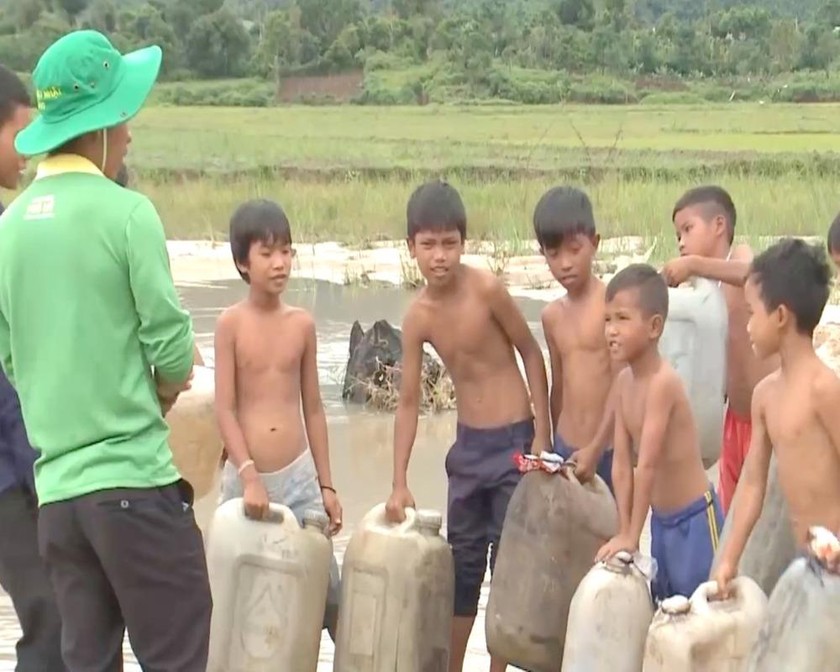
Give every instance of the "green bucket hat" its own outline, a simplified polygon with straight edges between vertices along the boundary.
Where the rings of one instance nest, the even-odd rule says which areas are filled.
[[[123,55],[119,53],[102,33],[90,30],[80,30],[65,35],[50,46],[41,57],[32,76],[39,116],[15,138],[15,148],[23,156],[33,156],[49,152],[84,134],[117,126],[131,119],[141,110],[157,78],[161,66],[162,52],[158,46],[151,46]]]

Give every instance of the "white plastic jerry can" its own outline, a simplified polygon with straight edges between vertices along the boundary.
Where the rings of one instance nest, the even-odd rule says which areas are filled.
[[[654,613],[647,576],[635,562],[631,553],[621,552],[605,562],[597,563],[582,580],[572,598],[563,654],[562,672],[641,672],[648,629]]]
[[[840,639],[837,634],[840,623],[840,576],[829,572],[824,563],[827,553],[840,547],[837,537],[825,528],[812,528],[810,532],[809,556],[795,559],[779,580],[769,600],[767,615],[744,670],[748,672],[774,672],[778,671],[813,672],[840,672]]]
[[[324,513],[312,511],[305,514],[302,529],[289,507],[271,503],[267,520],[256,521],[246,518],[242,498],[235,498],[224,503],[216,510],[207,547],[207,558],[213,602],[208,672],[275,672],[279,671],[316,672],[329,580],[333,545],[327,535],[328,519]]]
[[[437,511],[406,509],[406,519],[396,524],[387,521],[384,504],[379,504],[366,515],[352,537],[346,550],[342,570],[342,584],[334,672],[448,672],[454,600],[454,566],[450,546],[440,534],[442,519]]]
[[[669,289],[669,309],[659,347],[661,353],[677,371],[684,383],[696,423],[704,467],[708,469],[719,459],[722,441],[726,379],[728,312],[724,296],[718,282],[693,277],[688,285]]]
[[[717,592],[717,584],[712,581],[700,584],[690,599],[676,595],[663,601],[651,624],[646,642],[643,672],[740,672],[758,635],[767,607],[767,599],[763,592],[751,578],[741,576],[732,581],[732,597],[724,600],[711,599]]]

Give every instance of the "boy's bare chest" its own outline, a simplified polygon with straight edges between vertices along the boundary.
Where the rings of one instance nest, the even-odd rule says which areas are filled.
[[[459,304],[429,311],[428,315],[427,330],[428,340],[448,366],[452,366],[460,358],[474,356],[486,351],[489,345],[497,341],[500,335],[500,328],[488,308],[477,305],[469,306],[466,301]]]
[[[237,372],[250,375],[270,373],[274,372],[283,374],[296,373],[300,371],[304,347],[304,340],[296,334],[280,334],[268,331],[260,333],[254,332],[237,334],[237,338],[235,346],[235,356]]]
[[[605,316],[602,310],[593,311],[578,310],[576,311],[566,311],[560,315],[552,331],[558,349],[562,355],[569,356],[576,352],[599,353],[608,358],[608,352],[605,334]]]
[[[634,452],[636,451],[640,441],[643,427],[648,393],[648,384],[642,384],[632,383],[623,390],[621,397],[622,418],[624,422],[625,427],[633,442]]]
[[[772,445],[782,454],[793,448],[798,454],[801,448],[808,451],[808,446],[825,442],[825,431],[811,402],[809,391],[786,389],[779,385],[773,394],[769,395],[764,411],[766,429]]]

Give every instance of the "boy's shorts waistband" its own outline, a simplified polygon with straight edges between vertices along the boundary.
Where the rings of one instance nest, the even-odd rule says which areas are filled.
[[[665,527],[673,527],[678,525],[682,522],[699,514],[713,507],[716,497],[714,490],[710,483],[708,490],[696,500],[679,510],[669,513],[660,513],[652,509],[651,516],[657,520],[659,524]]]
[[[741,424],[747,425],[751,425],[751,419],[750,415],[743,416],[733,411],[727,401],[725,408],[725,416]]]
[[[279,478],[297,470],[297,468],[310,461],[314,462],[309,449],[307,448],[291,462],[281,469],[273,472],[259,472],[260,476],[271,478]],[[226,463],[225,468],[235,471],[237,470],[229,459]]]
[[[465,425],[459,422],[456,429],[456,437],[459,442],[468,441],[478,441],[492,443],[499,442],[503,443],[518,439],[532,439],[534,434],[534,418],[530,418],[503,426],[487,428],[476,428]]]

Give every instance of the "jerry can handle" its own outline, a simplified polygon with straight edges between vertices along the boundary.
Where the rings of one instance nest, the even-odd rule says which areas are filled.
[[[561,474],[568,480],[578,485],[582,485],[581,484],[575,473],[575,461],[565,461],[560,468]]]
[[[693,606],[697,611],[706,612],[714,608],[713,605],[737,599],[740,590],[740,586],[737,577],[730,582],[730,594],[726,597],[721,597],[717,581],[710,580],[700,584],[690,599]]]
[[[397,530],[401,532],[406,532],[412,529],[416,526],[417,513],[415,509],[410,507],[405,507],[405,520],[400,523],[394,523],[388,520],[386,512],[386,503],[380,503],[371,510],[365,518],[376,526],[391,530]]]
[[[270,502],[268,508],[267,515],[259,521],[248,517],[245,512],[244,499],[241,510],[244,518],[260,523],[265,523],[282,524],[286,519],[286,507],[280,504]]]

